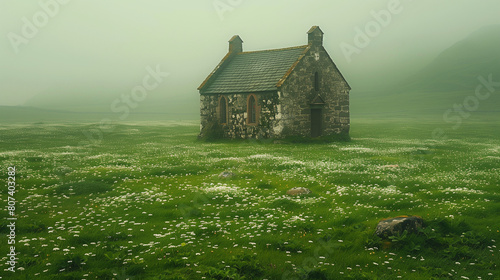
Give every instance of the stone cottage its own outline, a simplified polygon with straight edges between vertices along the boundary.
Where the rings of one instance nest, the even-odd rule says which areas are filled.
[[[317,137],[335,134],[348,134],[350,125],[349,110],[349,95],[350,87],[323,46],[323,31],[317,26],[313,26],[308,32],[308,45],[270,50],[243,52],[242,39],[236,35],[229,40],[229,52],[198,88],[200,95],[201,137],[216,127],[222,130],[225,138],[280,138],[291,136]]]

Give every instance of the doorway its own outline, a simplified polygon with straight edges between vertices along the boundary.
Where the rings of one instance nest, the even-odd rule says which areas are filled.
[[[311,111],[311,137],[313,138],[318,137],[322,135],[322,109],[320,108],[312,108]]]

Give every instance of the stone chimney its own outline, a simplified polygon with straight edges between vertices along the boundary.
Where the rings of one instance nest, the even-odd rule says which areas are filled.
[[[308,34],[308,44],[311,45],[316,45],[321,46],[323,43],[323,33],[319,26],[314,26],[307,32]]]
[[[242,45],[243,41],[242,40],[238,35],[234,35],[229,41],[229,52],[232,53],[238,53],[243,51]]]

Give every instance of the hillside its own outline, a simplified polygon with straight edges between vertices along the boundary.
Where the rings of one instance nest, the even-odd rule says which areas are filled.
[[[4,125],[16,123],[39,123],[59,121],[73,121],[83,118],[80,114],[59,110],[52,110],[21,106],[0,106],[0,125]]]
[[[403,81],[398,85],[379,92],[352,94],[352,116],[373,116],[408,117],[437,116],[441,117],[446,110],[453,108],[454,104],[463,104],[469,96],[473,96],[476,88],[480,83],[478,78],[482,76],[486,79],[492,74],[492,81],[500,81],[500,25],[483,27],[442,52],[429,64],[414,75]],[[483,117],[492,118],[491,114],[498,115],[500,100],[499,95],[491,95],[486,102],[482,101],[475,113],[475,117]]]
[[[448,92],[452,91],[473,90],[477,85],[479,76],[487,77],[491,74],[495,77],[500,77],[500,25],[494,25],[481,28],[464,39],[445,50],[433,61],[427,66],[411,77],[402,84],[402,90],[407,91],[419,91]]]
[[[163,113],[153,112],[132,112],[123,120],[119,119],[122,114],[110,112],[78,112],[62,110],[46,109],[24,106],[0,106],[0,125],[16,124],[21,123],[30,123],[39,124],[46,123],[89,122],[97,123],[105,119],[114,123],[122,121],[154,121],[177,120],[195,120],[198,116],[191,113],[182,114],[180,113],[171,113],[167,112]]]
[[[114,119],[120,117],[128,108],[129,114],[150,115],[168,115],[172,119],[196,119],[199,115],[199,96],[197,92],[193,90],[187,94],[173,94],[176,92],[186,92],[185,89],[172,88],[166,87],[148,93],[147,99],[137,101],[132,98],[130,88],[123,86],[112,87],[106,86],[77,86],[68,88],[56,88],[42,92],[24,103],[23,106],[39,108],[46,110],[61,110],[83,114],[114,115]]]

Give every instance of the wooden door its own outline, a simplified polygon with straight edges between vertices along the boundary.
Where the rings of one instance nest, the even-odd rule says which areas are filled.
[[[312,109],[311,110],[311,137],[318,137],[322,135],[322,109],[318,108],[314,108]]]

